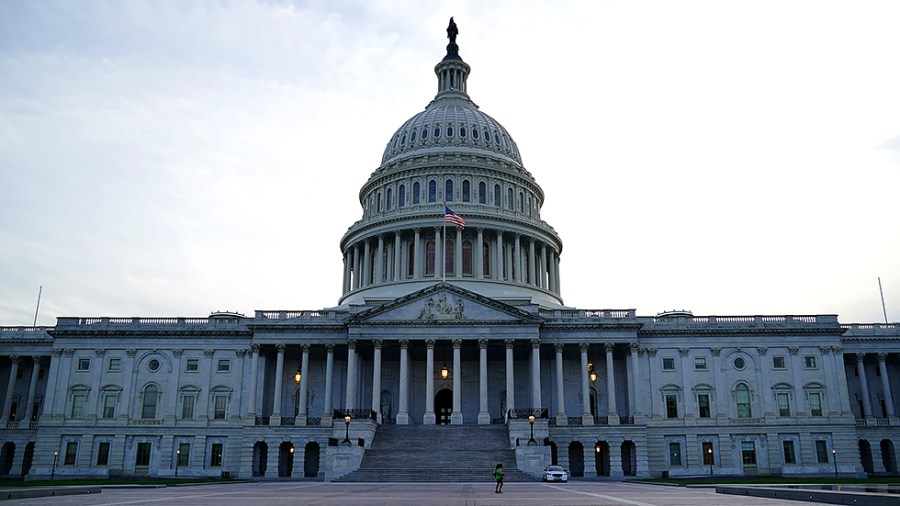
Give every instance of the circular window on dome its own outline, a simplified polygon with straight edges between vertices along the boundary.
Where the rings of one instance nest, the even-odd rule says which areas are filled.
[[[460,127],[459,133],[460,137],[466,137],[467,133],[466,132],[466,128],[464,127]]]
[[[160,363],[158,359],[151,359],[148,363],[148,368],[151,372],[155,372],[159,370],[160,366]]]
[[[746,367],[745,359],[741,357],[738,357],[734,359],[733,364],[736,370],[742,370]]]

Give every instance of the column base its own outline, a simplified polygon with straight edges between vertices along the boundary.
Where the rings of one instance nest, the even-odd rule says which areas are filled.
[[[333,416],[331,415],[324,415],[321,417],[320,426],[326,427],[329,427],[333,425]]]
[[[620,418],[618,414],[614,413],[610,413],[608,416],[608,424],[611,425],[619,425],[620,423]]]
[[[480,425],[489,425],[491,422],[490,414],[485,412],[480,412],[478,415],[477,423]]]
[[[281,418],[283,418],[279,415],[274,415],[270,417],[270,426],[280,426],[281,424]]]
[[[568,418],[565,413],[560,413],[556,415],[556,425],[559,426],[567,426],[568,424]]]
[[[451,425],[462,425],[463,423],[463,417],[461,413],[459,412],[453,412],[450,417]]]
[[[425,413],[423,417],[423,424],[426,425],[434,425],[436,421],[436,418],[435,413],[431,412],[433,413]]]
[[[306,426],[307,422],[308,416],[304,414],[305,415],[298,415],[295,419],[295,425],[298,426]]]
[[[402,412],[397,414],[395,422],[398,425],[409,425],[410,421],[410,418],[408,413]]]
[[[593,415],[589,414],[583,414],[582,417],[582,425],[585,426],[590,426],[594,425],[594,419]]]

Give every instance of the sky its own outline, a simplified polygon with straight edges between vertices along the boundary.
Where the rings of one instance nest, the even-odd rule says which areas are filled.
[[[447,19],[455,16],[461,57],[472,67],[467,91],[481,109],[505,125],[546,196],[541,215],[562,237],[561,288],[565,304],[584,309],[636,309],[640,316],[681,308],[699,315],[786,315],[837,314],[843,323],[884,322],[877,278],[881,278],[888,321],[900,321],[900,39],[898,2],[764,1],[480,1],[121,1],[5,0],[0,11],[0,326],[32,325],[40,289],[39,325],[52,325],[62,316],[205,316],[211,312],[325,308],[338,304],[342,279],[341,236],[362,214],[358,195],[396,128],[427,105],[438,89],[432,67],[445,55]]]

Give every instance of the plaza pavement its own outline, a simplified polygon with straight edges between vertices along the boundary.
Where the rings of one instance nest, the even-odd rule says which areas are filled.
[[[402,506],[449,506],[504,505],[541,506],[572,505],[691,506],[714,505],[718,506],[809,505],[814,503],[718,494],[711,488],[690,488],[618,482],[572,482],[565,484],[509,483],[504,486],[504,495],[495,494],[493,483],[421,484],[405,484],[389,483],[341,484],[314,482],[285,482],[238,483],[160,488],[125,488],[105,489],[99,494],[49,497],[3,501],[2,505],[105,506],[175,505],[192,506],[314,506],[379,505]]]

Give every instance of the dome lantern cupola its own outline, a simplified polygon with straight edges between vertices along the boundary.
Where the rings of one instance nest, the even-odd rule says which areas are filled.
[[[458,30],[452,16],[447,29],[447,36],[450,41],[447,47],[447,53],[443,60],[435,66],[435,73],[438,78],[438,92],[436,99],[440,98],[447,95],[461,95],[468,99],[466,87],[467,78],[471,68],[463,61],[458,52],[458,46],[456,43],[456,37]]]

